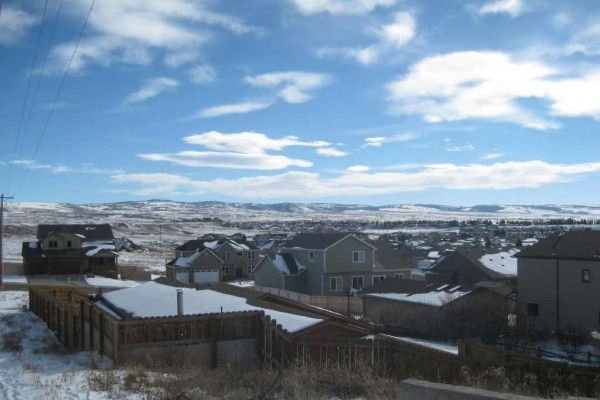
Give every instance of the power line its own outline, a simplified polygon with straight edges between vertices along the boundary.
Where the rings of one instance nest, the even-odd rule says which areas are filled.
[[[14,161],[18,156],[18,152],[19,150],[18,146],[22,132],[22,126],[29,96],[32,80],[33,74],[37,60],[38,53],[40,40],[44,25],[47,8],[48,4],[48,0],[46,0],[44,6],[42,18],[42,21],[39,28],[35,46],[34,55],[30,72],[25,96],[21,112],[20,117],[17,133],[15,140],[15,144],[13,152],[13,156],[10,158]],[[14,168],[14,164],[10,163],[9,170],[7,180],[7,190],[10,183],[12,176],[12,172]]]
[[[35,159],[40,147],[42,141],[44,137],[55,108],[63,88],[79,45],[84,33],[93,9],[96,0],[92,0],[89,10],[72,53],[71,57],[60,84],[55,98],[52,104],[41,134],[34,149],[31,161],[27,167],[24,175],[15,193],[15,194],[19,192],[31,169],[32,164]]]

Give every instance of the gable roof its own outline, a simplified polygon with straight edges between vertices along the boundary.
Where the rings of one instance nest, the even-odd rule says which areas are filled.
[[[42,239],[51,233],[59,231],[66,231],[72,233],[72,234],[81,236],[83,240],[89,241],[104,240],[113,240],[114,236],[110,224],[68,224],[66,225],[38,225],[37,234],[38,241]]]
[[[258,250],[256,246],[244,239],[211,238],[210,238],[205,238],[190,240],[181,245],[176,248],[177,251],[201,251],[207,248],[216,251],[227,242],[231,247],[237,251],[252,250]]]
[[[289,249],[296,248],[301,248],[311,250],[324,250],[330,247],[349,236],[364,243],[368,246],[375,248],[372,244],[365,241],[352,234],[346,233],[302,233],[297,235],[292,239],[280,247]]]
[[[554,233],[534,244],[523,248],[517,256],[517,258],[562,258],[575,259],[600,260],[600,231],[571,231],[559,233]]]
[[[479,270],[490,279],[494,279],[505,278],[507,275],[491,269],[486,266],[479,260],[487,254],[486,251],[479,248],[471,247],[466,248],[459,248],[442,257],[435,262],[428,268],[427,272],[432,273],[438,272],[455,271],[465,265],[470,265]]]

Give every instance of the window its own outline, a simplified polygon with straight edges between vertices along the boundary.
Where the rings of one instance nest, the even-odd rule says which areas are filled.
[[[68,241],[67,242],[67,248],[71,248],[73,247],[72,245],[72,241],[70,240]]]
[[[355,263],[360,263],[365,262],[365,252],[363,251],[353,251],[352,254],[352,261]]]
[[[229,275],[229,266],[225,265],[222,267],[222,271],[223,275]]]
[[[537,316],[539,312],[539,309],[538,304],[534,303],[527,303],[527,315],[530,316]]]
[[[404,279],[404,273],[395,273],[394,277],[397,279]]]
[[[255,252],[251,251],[253,252],[248,252],[248,259],[254,259],[255,257]]]
[[[357,289],[361,289],[364,285],[364,277],[362,276],[353,276],[352,279],[352,288]]]
[[[582,269],[581,274],[581,278],[583,283],[590,283],[591,279],[590,270],[588,269]]]
[[[58,248],[58,242],[56,240],[52,240],[48,242],[48,247],[51,248]]]
[[[208,253],[205,253],[204,256],[204,260],[207,261],[208,261],[209,256]]]
[[[254,266],[252,265],[248,265],[247,269],[247,273],[250,274],[252,274],[254,271]]]
[[[341,291],[342,289],[342,277],[331,277],[330,280],[330,291]]]
[[[372,279],[373,284],[376,284],[384,280],[385,278],[385,276],[383,275],[379,276],[373,276]]]
[[[239,257],[243,256],[243,252],[238,252],[235,254]]]
[[[223,256],[224,260],[230,260],[230,253],[226,251]]]
[[[309,251],[308,258],[308,260],[312,262],[313,260],[314,262],[314,253],[313,251]]]

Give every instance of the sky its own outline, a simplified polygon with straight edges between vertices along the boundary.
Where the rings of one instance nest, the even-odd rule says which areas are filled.
[[[597,204],[600,181],[600,2],[593,0],[189,0],[0,0],[0,192],[19,202],[58,202],[81,203],[155,199],[272,203],[283,202],[330,202],[380,205],[406,203],[464,205],[487,204]]]

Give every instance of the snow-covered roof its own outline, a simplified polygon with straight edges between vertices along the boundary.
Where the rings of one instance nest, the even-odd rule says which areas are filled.
[[[285,275],[296,274],[303,270],[307,269],[295,259],[291,254],[287,253],[286,252],[286,256],[278,254],[274,258],[273,263],[280,273]]]
[[[200,255],[200,252],[196,252],[189,256],[181,256],[176,259],[174,266],[177,267],[186,267],[190,266],[193,261]]]
[[[97,254],[103,250],[108,250],[112,252],[116,255],[119,253],[116,253],[116,249],[115,245],[113,241],[89,241],[87,242],[82,242],[82,246],[86,251],[86,256],[91,257]]]
[[[440,307],[465,295],[472,291],[464,291],[456,290],[452,292],[437,291],[433,289],[433,291],[422,293],[371,293],[366,296],[381,298],[398,301],[405,302],[415,303]]]
[[[205,242],[204,241],[203,246],[212,250],[214,250],[218,248],[219,246],[219,241],[217,240],[209,242]]]
[[[429,252],[427,257],[430,258],[436,258],[436,259],[440,257],[440,255],[438,251],[431,251]]]
[[[263,311],[289,332],[294,333],[315,325],[324,320],[262,308],[249,305],[244,298],[218,292],[210,289],[200,290],[183,288],[183,310],[185,315],[204,314],[227,312]],[[135,317],[163,317],[177,315],[176,288],[154,282],[148,282],[141,285],[104,294],[103,298],[116,307],[125,311]]]
[[[517,276],[517,258],[513,257],[520,250],[516,249],[512,249],[507,251],[493,254],[485,254],[478,259],[484,266],[496,272],[506,275],[513,276]]]

